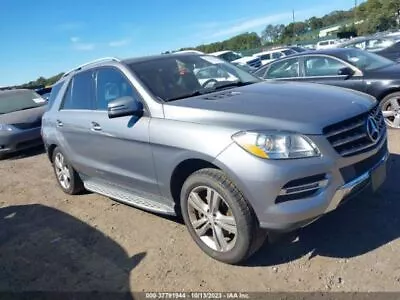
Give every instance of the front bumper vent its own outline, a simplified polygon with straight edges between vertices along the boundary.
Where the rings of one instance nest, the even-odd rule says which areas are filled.
[[[281,190],[278,197],[276,199],[275,203],[280,203],[288,201],[296,200],[310,197],[318,193],[321,189],[325,188],[328,184],[328,180],[325,174],[320,174],[311,176],[291,181],[284,185]]]

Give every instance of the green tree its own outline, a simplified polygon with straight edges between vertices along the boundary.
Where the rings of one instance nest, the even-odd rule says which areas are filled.
[[[277,25],[272,25],[270,24],[266,26],[266,27],[262,32],[261,36],[264,43],[273,43],[279,40],[279,39],[283,33],[284,29],[285,29],[285,25],[281,24]]]

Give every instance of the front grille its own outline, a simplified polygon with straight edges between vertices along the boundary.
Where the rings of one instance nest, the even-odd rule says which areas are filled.
[[[23,130],[35,128],[41,127],[42,123],[42,119],[40,118],[36,120],[37,121],[26,123],[16,123],[11,125],[19,129]]]
[[[249,61],[247,64],[252,67],[257,68],[259,68],[261,65],[261,59],[256,59]]]
[[[368,112],[359,115],[341,122],[325,127],[323,131],[324,134],[333,147],[341,156],[346,157],[366,152],[372,149],[384,139],[386,135],[386,127],[383,115],[378,105],[377,105]],[[376,140],[371,139],[367,129],[369,118],[375,120],[378,132]]]
[[[379,151],[375,154],[371,156],[366,159],[359,162],[353,165],[347,166],[340,169],[340,172],[345,182],[346,183],[350,182],[356,178],[360,177],[361,176],[372,168],[379,163],[381,159],[385,156],[388,150],[387,149],[387,143],[386,141]]]

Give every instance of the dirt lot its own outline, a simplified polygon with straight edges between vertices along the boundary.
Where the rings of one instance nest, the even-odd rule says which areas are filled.
[[[166,291],[210,290],[229,291],[400,291],[400,220],[400,184],[398,179],[400,170],[400,132],[389,131],[389,142],[391,151],[389,177],[385,185],[376,196],[365,195],[356,199],[301,231],[297,241],[283,240],[272,245],[265,245],[257,255],[244,266],[239,267],[221,264],[207,257],[192,241],[182,224],[172,219],[167,219],[117,203],[105,197],[93,194],[70,197],[64,194],[58,187],[45,154],[32,152],[24,156],[14,156],[0,162],[0,290],[39,290],[84,291],[91,290],[114,291],[126,290],[139,291],[157,290]]]

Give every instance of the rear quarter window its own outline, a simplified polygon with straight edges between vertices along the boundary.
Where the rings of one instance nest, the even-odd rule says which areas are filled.
[[[50,110],[54,103],[60,91],[62,86],[63,86],[64,82],[60,82],[60,83],[55,84],[52,88],[48,101],[48,105],[47,110]]]

